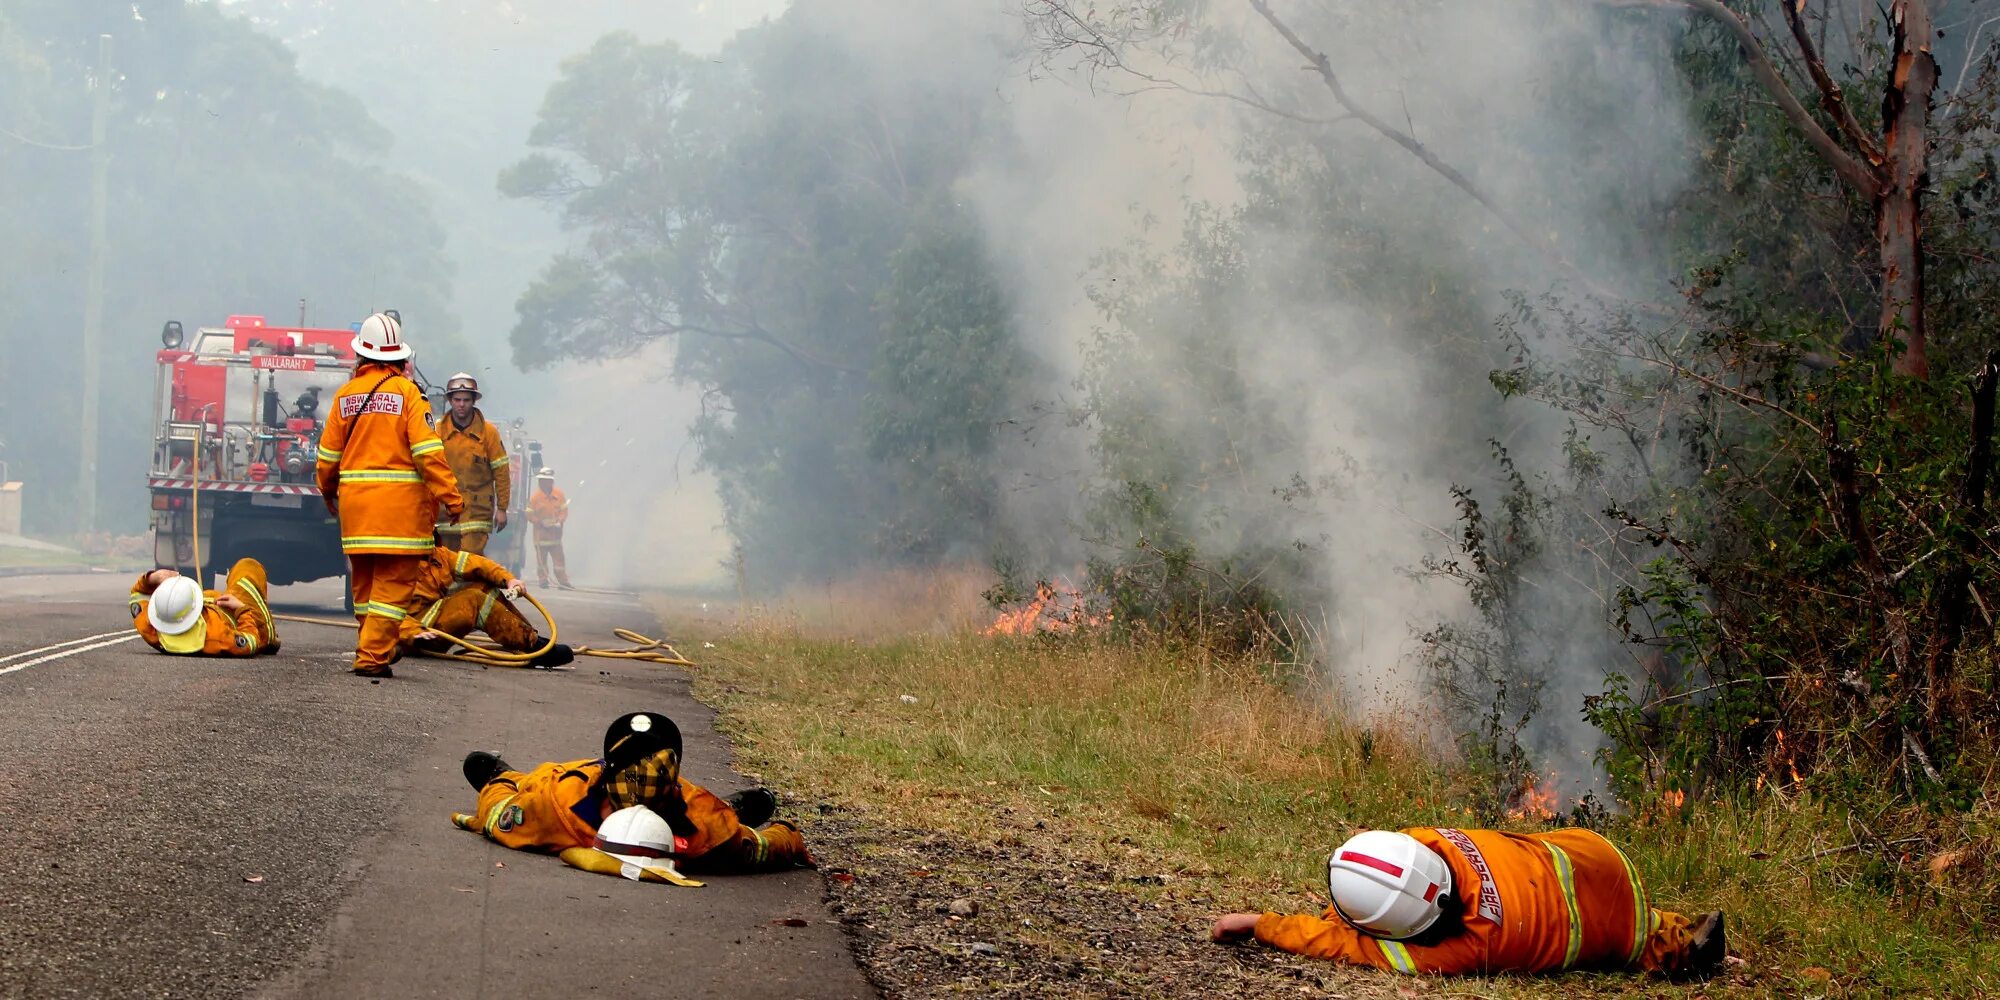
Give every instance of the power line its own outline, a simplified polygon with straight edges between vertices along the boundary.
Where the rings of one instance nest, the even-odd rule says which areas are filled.
[[[93,145],[59,145],[42,142],[16,133],[0,127],[0,136],[5,136],[27,145],[54,151],[85,151],[93,149]]]

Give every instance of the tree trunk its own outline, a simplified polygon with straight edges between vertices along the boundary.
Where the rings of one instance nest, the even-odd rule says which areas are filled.
[[[1882,181],[1875,194],[1876,231],[1883,274],[1883,304],[1878,335],[1901,341],[1905,349],[1895,365],[1898,372],[1921,379],[1928,377],[1922,250],[1922,193],[1928,181],[1928,155],[1931,100],[1939,73],[1931,48],[1934,31],[1928,0],[1894,0],[1890,12],[1894,38],[1894,63],[1883,100],[1884,162],[1881,166]]]

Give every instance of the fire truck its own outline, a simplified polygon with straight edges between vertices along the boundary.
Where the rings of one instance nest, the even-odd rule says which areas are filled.
[[[205,575],[220,574],[239,557],[254,557],[266,567],[272,586],[346,575],[337,521],[328,514],[315,482],[317,442],[324,417],[338,388],[353,376],[352,328],[271,327],[259,316],[230,316],[222,328],[197,328],[190,339],[177,321],[164,325],[156,381],[156,432],[149,476],[155,565],[194,575],[197,561]],[[488,555],[513,567],[522,567],[525,506],[534,466],[518,459],[509,465],[515,481],[509,531],[491,539]],[[540,455],[540,443],[528,441],[517,418],[510,424],[497,422],[511,456]],[[412,376],[430,394],[434,413],[446,413],[442,394],[413,369]]]

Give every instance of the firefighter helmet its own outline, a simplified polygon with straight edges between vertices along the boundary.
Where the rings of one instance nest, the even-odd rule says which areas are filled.
[[[414,350],[402,340],[400,329],[400,321],[391,315],[377,312],[364,320],[352,341],[352,348],[357,355],[367,359],[381,361],[401,361],[412,358]]]
[[[535,478],[538,480],[548,480],[553,481],[555,477],[551,468],[547,467],[543,467],[537,473]]]
[[[657,863],[673,854],[676,847],[675,836],[669,823],[652,809],[638,804],[612,812],[599,826],[593,845],[596,849],[624,861],[643,866]]]
[[[1339,846],[1329,859],[1329,890],[1338,913],[1349,923],[1370,936],[1392,940],[1404,940],[1422,933],[1439,918],[1452,888],[1452,874],[1442,857],[1406,833],[1377,830],[1360,833]]]
[[[147,618],[159,634],[162,646],[170,652],[183,653],[198,652],[205,643],[204,597],[197,581],[191,577],[176,575],[164,580],[150,596],[147,606]]]
[[[483,396],[475,377],[465,371],[450,376],[446,386],[446,395],[448,399],[453,393],[464,392],[470,393],[475,401]]]

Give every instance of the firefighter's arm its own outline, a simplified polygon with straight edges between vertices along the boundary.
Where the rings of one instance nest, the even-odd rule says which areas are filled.
[[[488,439],[489,467],[494,475],[496,496],[496,523],[501,526],[505,525],[507,511],[511,502],[511,479],[510,460],[497,432]]]
[[[464,500],[458,489],[456,479],[444,455],[444,446],[433,428],[429,404],[412,384],[406,396],[406,433],[411,455],[434,500],[451,515],[454,522],[463,511]]]
[[[467,552],[459,552],[454,556],[453,565],[454,576],[461,579],[469,579],[484,582],[504,590],[514,582],[513,576],[500,564],[479,554]]]
[[[1392,968],[1377,940],[1363,934],[1341,920],[1306,914],[1283,915],[1267,911],[1259,916],[1252,931],[1256,939],[1268,946],[1303,956],[1379,968]]]
[[[340,410],[339,399],[336,397],[327,420],[322,428],[316,455],[315,476],[317,485],[329,510],[333,511],[337,502],[339,462],[346,443],[348,425]]]
[[[166,569],[155,569],[141,574],[131,589],[128,600],[128,609],[135,618],[141,614],[146,600],[164,580],[174,575],[179,575],[175,571]]]

